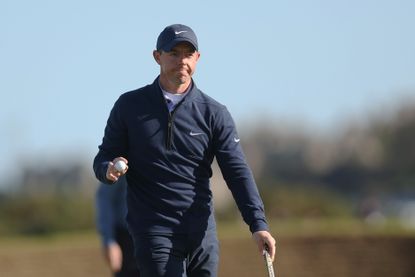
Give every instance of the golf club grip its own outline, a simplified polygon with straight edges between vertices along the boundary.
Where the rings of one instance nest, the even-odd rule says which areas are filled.
[[[265,262],[268,275],[268,277],[275,277],[272,261],[270,256],[268,252],[268,247],[266,247],[263,254]]]

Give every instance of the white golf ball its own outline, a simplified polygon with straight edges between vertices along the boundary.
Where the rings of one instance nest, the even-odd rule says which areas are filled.
[[[119,172],[124,172],[126,170],[127,166],[127,165],[124,161],[120,160],[119,160],[114,164],[114,168]]]

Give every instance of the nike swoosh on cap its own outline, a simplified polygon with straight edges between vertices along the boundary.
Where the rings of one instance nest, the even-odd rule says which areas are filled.
[[[176,35],[183,33],[188,31],[175,31],[175,35]]]
[[[234,142],[238,143],[240,140],[239,138],[234,137]]]

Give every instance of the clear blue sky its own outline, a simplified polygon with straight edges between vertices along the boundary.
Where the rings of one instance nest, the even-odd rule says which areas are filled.
[[[109,111],[119,94],[152,82],[159,72],[151,54],[158,35],[165,26],[174,23],[183,23],[192,27],[198,35],[202,55],[194,78],[198,86],[205,92],[228,106],[238,125],[242,127],[246,121],[265,114],[275,120],[302,120],[317,128],[326,128],[342,118],[364,114],[374,104],[386,104],[415,91],[415,0],[369,0],[225,1],[197,1],[98,1],[94,0],[46,1],[1,0],[0,5],[0,141],[0,185],[11,176],[15,176],[26,161],[58,156],[61,162],[78,157],[89,162],[97,150]]]

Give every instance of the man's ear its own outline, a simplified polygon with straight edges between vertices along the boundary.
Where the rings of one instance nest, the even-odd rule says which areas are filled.
[[[160,65],[160,58],[161,52],[156,50],[154,50],[153,53],[153,57],[157,63],[158,64]]]

